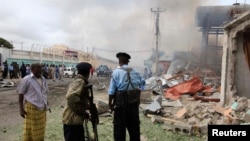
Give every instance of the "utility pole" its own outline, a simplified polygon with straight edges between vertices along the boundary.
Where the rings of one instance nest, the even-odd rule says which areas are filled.
[[[155,73],[157,76],[158,68],[158,63],[159,57],[158,52],[159,38],[160,31],[159,26],[159,17],[161,12],[165,12],[165,8],[164,10],[160,10],[159,6],[156,11],[155,9],[154,11],[151,7],[151,12],[154,12],[156,15],[156,19],[155,23],[156,31],[155,33],[156,37],[156,49],[155,64]]]

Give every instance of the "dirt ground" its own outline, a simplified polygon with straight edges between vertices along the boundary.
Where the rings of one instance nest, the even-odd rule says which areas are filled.
[[[19,114],[18,95],[15,91],[16,87],[11,88],[0,88],[0,141],[20,141],[22,137],[22,133],[23,119]],[[47,119],[45,141],[63,141],[63,133],[62,129],[61,116],[65,102],[65,96],[68,85],[72,78],[65,78],[64,81],[60,81],[54,82],[48,79],[49,89],[48,99],[51,105],[52,113],[47,112]],[[141,113],[141,141],[145,141],[149,140],[156,141],[164,141],[167,137],[170,141],[183,140],[195,140],[200,141],[200,139],[198,138],[189,137],[177,134],[169,133],[162,130],[161,126],[152,124],[151,121],[144,117],[143,118]],[[98,127],[98,134],[100,135],[101,141],[112,141],[112,128],[113,126],[112,121],[112,117],[100,117],[100,123]],[[103,77],[95,77],[89,79],[90,84],[97,84],[101,82],[105,84],[106,88],[102,90],[94,90],[94,100],[100,100],[106,103],[108,102],[108,97],[107,92],[109,84],[109,78]],[[150,96],[144,94],[144,97],[150,98]],[[15,80],[18,84],[19,80]]]
[[[19,136],[20,136],[22,131],[14,131],[17,130],[22,130],[20,129],[13,129],[18,126],[22,126],[23,119],[22,118],[19,114],[18,95],[16,92],[16,87],[11,87],[13,88],[0,88],[0,141],[9,141],[18,140]],[[67,86],[71,79],[72,78],[65,78],[64,81],[60,81],[54,82],[52,80],[48,80],[49,88],[50,91],[48,95],[48,99],[50,103],[51,107],[63,107],[65,101],[64,97],[66,92]],[[105,90],[94,92],[95,96],[94,94],[95,99],[100,99],[106,101],[107,101],[107,97],[108,97],[106,93],[108,87],[106,87],[106,90]],[[101,77],[94,77],[89,79],[90,83],[92,84],[100,82],[103,82],[108,86],[109,82],[107,78]],[[19,135],[13,134],[17,132],[21,132],[20,133]],[[14,80],[17,84],[18,85],[19,80]]]

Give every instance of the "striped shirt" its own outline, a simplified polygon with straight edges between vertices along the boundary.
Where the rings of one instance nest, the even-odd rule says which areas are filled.
[[[128,68],[128,65],[124,65],[120,67],[119,67],[113,71],[111,80],[110,82],[110,86],[108,90],[108,94],[110,95],[114,95],[115,91],[121,91],[126,90],[129,83],[128,77],[127,76],[127,72],[120,68]],[[140,89],[143,83],[143,80],[139,73],[137,72],[134,69],[130,72],[131,82],[133,84],[134,88],[136,88]],[[131,85],[129,85],[128,90],[132,90],[133,89]]]
[[[24,96],[24,100],[25,100],[29,102],[37,107],[43,109],[41,108],[45,108],[48,106],[47,97],[48,89],[48,85],[44,77],[43,76],[39,79],[37,79],[31,72],[31,74],[24,77],[19,84],[16,91],[18,92],[16,93],[23,94]],[[41,82],[38,82],[39,81]]]

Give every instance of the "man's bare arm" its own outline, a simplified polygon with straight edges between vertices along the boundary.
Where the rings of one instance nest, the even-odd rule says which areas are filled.
[[[26,114],[27,114],[25,110],[24,111],[24,107],[23,102],[24,98],[23,94],[19,94],[19,102],[20,114],[24,119]]]

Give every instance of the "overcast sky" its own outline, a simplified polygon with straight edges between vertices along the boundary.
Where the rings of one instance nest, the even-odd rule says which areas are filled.
[[[198,44],[189,40],[197,39],[193,32],[195,30],[194,17],[195,8],[200,5],[232,5],[236,0],[151,0],[1,0],[0,17],[1,17],[0,28],[0,37],[10,41],[15,41],[14,45],[17,49],[21,49],[19,42],[23,42],[23,49],[30,50],[32,44],[39,44],[42,46],[51,46],[55,44],[62,44],[78,50],[92,51],[95,46],[95,54],[115,60],[115,54],[119,51],[125,51],[131,54],[132,57],[131,62],[138,64],[143,64],[143,60],[148,59],[151,53],[150,50],[155,47],[155,38],[154,13],[150,11],[152,7],[154,11],[158,6],[162,9],[167,9],[160,14],[160,44],[159,49],[165,51],[168,55],[175,50],[188,50],[188,48]],[[237,2],[244,3],[245,0],[238,0]],[[246,0],[248,4],[250,0]]]

